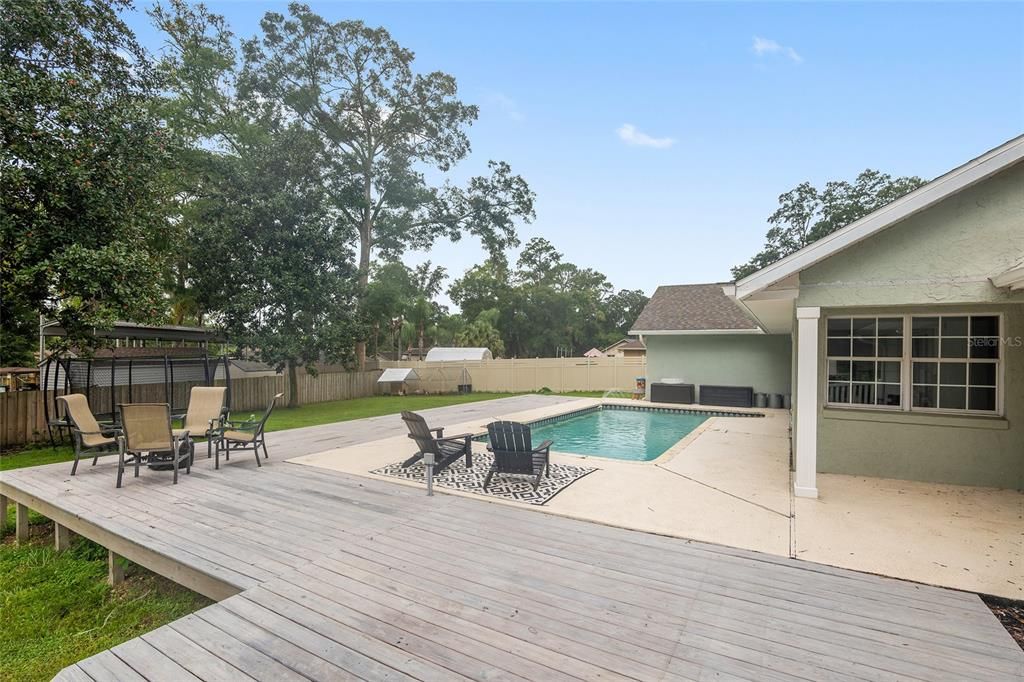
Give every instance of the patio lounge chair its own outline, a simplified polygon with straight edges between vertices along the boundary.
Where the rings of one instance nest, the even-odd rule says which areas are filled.
[[[465,456],[467,469],[472,468],[472,434],[467,433],[449,437],[443,437],[443,428],[430,429],[424,418],[418,414],[410,411],[402,411],[401,416],[409,430],[408,437],[414,440],[419,448],[418,452],[401,465],[407,467],[420,460],[426,452],[434,455],[434,474],[439,473],[456,461],[461,457]]]
[[[117,452],[117,442],[116,437],[120,432],[120,428],[110,423],[99,424],[92,412],[86,396],[81,394],[67,394],[57,398],[57,401],[63,403],[66,417],[71,426],[74,454],[74,461],[71,472],[72,476],[76,474],[80,456],[87,452],[93,454],[93,465],[95,465],[100,454]]]
[[[253,449],[258,467],[262,466],[259,454],[260,446],[263,450],[264,458],[268,457],[264,434],[265,425],[273,410],[278,399],[282,397],[284,393],[277,393],[271,400],[266,410],[260,419],[240,421],[226,419],[220,432],[215,449],[215,469],[219,469],[219,455],[222,448],[225,453],[225,459],[229,462],[231,450]]]
[[[144,456],[150,464],[159,457],[165,465],[170,464],[173,471],[173,484],[178,483],[178,472],[183,461],[186,473],[190,473],[191,459],[188,443],[188,433],[176,435],[172,432],[170,408],[167,403],[136,403],[119,405],[123,433],[119,436],[120,448],[116,488],[121,488],[126,455],[131,455],[134,461],[134,476],[139,477],[139,468]]]
[[[530,427],[521,423],[506,421],[497,421],[488,424],[489,450],[494,456],[494,462],[484,482],[484,490],[486,490],[493,476],[497,474],[530,476],[534,478],[532,484],[535,491],[538,487],[542,476],[549,475],[550,465],[549,451],[553,441],[546,440],[537,448],[532,447]]]
[[[205,437],[207,441],[208,458],[212,457],[213,442],[219,435],[225,417],[224,412],[224,405],[226,393],[226,387],[210,387],[196,386],[191,389],[187,411],[183,419],[182,428],[172,430],[177,437],[189,433],[190,454],[194,459],[194,437]]]

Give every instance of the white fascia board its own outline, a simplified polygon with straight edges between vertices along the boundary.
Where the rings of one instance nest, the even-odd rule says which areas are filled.
[[[1012,290],[1017,290],[1024,289],[1024,262],[1021,263],[1005,272],[990,278],[993,285],[1000,288],[1006,287]]]
[[[716,330],[712,329],[706,330],[629,330],[629,334],[643,335],[647,336],[662,335],[720,335],[743,334],[764,334],[763,330],[759,328],[751,328],[749,329],[722,329]]]
[[[899,199],[782,259],[752,274],[736,283],[736,299],[745,299],[775,283],[814,264],[967,188],[1024,159],[1024,136],[1020,136],[947,173]]]

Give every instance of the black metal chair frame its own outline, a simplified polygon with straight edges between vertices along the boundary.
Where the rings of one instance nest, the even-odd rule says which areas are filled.
[[[483,485],[485,492],[495,474],[526,476],[533,477],[532,485],[534,490],[538,489],[542,476],[550,476],[550,454],[551,440],[546,440],[537,448],[532,447],[530,426],[521,423],[506,421],[498,421],[488,424],[489,450],[494,455],[494,461]]]
[[[215,469],[219,469],[219,455],[223,449],[226,461],[230,461],[230,453],[234,450],[246,450],[252,446],[258,467],[262,467],[259,451],[262,446],[264,460],[268,458],[268,454],[265,439],[265,425],[276,405],[277,400],[282,397],[284,393],[279,393],[272,398],[266,410],[260,419],[238,421],[227,418],[223,419],[216,436],[216,442],[214,447]],[[230,431],[239,431],[252,433],[252,438],[244,440],[232,438],[225,435]]]
[[[434,455],[434,474],[439,473],[464,456],[466,460],[466,469],[472,468],[472,434],[466,433],[448,437],[443,437],[444,428],[429,428],[423,416],[410,411],[402,411],[401,417],[409,430],[408,438],[416,441],[419,451],[402,463],[402,468],[408,467],[422,459],[424,453],[430,453]]]
[[[111,422],[97,421],[100,431],[84,431],[80,429],[65,406],[65,414],[60,422],[63,428],[68,428],[71,433],[74,455],[74,460],[71,472],[72,477],[76,474],[81,455],[93,454],[92,465],[96,465],[101,454],[117,454],[119,450],[117,437],[121,432],[121,427]],[[83,437],[88,435],[99,435],[105,437],[113,438],[113,443],[98,446],[86,446]],[[57,398],[58,404],[62,401],[63,395]]]

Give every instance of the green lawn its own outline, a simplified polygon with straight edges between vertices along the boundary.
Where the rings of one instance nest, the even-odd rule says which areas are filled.
[[[267,431],[275,431],[393,414],[406,410],[414,411],[510,397],[508,393],[473,393],[463,394],[391,396],[377,396],[304,405],[297,408],[277,408],[268,422]],[[240,412],[233,416],[239,417],[244,414]]]
[[[14,545],[12,504],[0,550],[0,680],[22,681],[49,680],[63,667],[177,619],[211,603],[205,598],[135,565],[126,564],[126,581],[114,589],[106,584],[106,550],[83,538],[75,537],[68,552],[57,553],[52,548],[52,523],[34,513],[30,515],[30,542],[20,546]]]
[[[73,460],[73,449],[67,445],[54,448],[48,446],[31,446],[20,450],[3,453],[0,457],[0,471],[64,461]]]

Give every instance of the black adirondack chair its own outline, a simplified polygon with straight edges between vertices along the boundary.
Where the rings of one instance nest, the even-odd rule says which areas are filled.
[[[497,421],[488,424],[489,445],[488,449],[494,455],[494,462],[484,482],[485,491],[495,474],[529,476],[533,477],[532,484],[535,491],[538,487],[542,476],[549,475],[550,463],[549,455],[552,441],[546,439],[540,446],[533,448],[531,440],[531,431],[528,425],[507,421]]]
[[[409,430],[408,437],[415,441],[419,449],[417,453],[405,461],[402,466],[407,467],[420,460],[425,453],[432,453],[435,459],[434,470],[435,474],[439,473],[463,456],[465,457],[467,470],[472,467],[472,434],[467,433],[449,437],[443,437],[443,428],[430,429],[423,417],[411,411],[403,411],[401,415]]]

